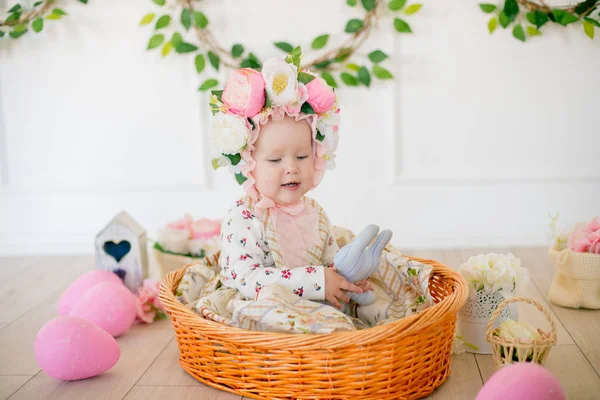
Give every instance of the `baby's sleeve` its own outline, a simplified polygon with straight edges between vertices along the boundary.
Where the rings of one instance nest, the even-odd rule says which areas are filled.
[[[263,249],[264,243],[263,223],[244,205],[235,205],[223,222],[221,241],[221,271],[223,284],[229,287],[237,289],[247,298],[254,298],[263,286],[270,284],[280,284],[290,289],[300,297],[310,300],[325,300],[324,275],[324,266],[304,266],[291,269],[287,268],[265,267],[264,263],[266,255]]]

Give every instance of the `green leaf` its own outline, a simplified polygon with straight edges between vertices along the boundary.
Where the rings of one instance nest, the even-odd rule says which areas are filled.
[[[504,11],[501,11],[499,15],[499,22],[502,27],[505,28],[509,25],[511,21],[509,17],[506,15]]]
[[[415,14],[421,9],[422,5],[423,4],[418,3],[417,4],[413,4],[408,7],[404,10],[404,13],[407,15],[411,15]]]
[[[345,33],[354,33],[359,31],[363,26],[363,21],[359,19],[352,19],[347,22],[345,29]]]
[[[361,67],[358,65],[354,63],[350,63],[346,65],[346,68],[352,71],[357,72],[359,71]]]
[[[55,8],[51,11],[55,14],[57,14],[63,16],[67,15],[68,14],[61,9],[59,8]]]
[[[206,91],[218,85],[218,81],[215,79],[211,78],[204,81],[198,90],[201,91]]]
[[[325,139],[325,136],[321,134],[322,133],[318,130],[317,129],[316,138],[317,140],[321,142]]]
[[[88,2],[88,0],[77,0],[84,4],[87,4]]]
[[[239,185],[241,185],[249,178],[247,178],[241,173],[236,173],[235,175],[236,181],[237,181]]]
[[[195,51],[199,48],[198,47],[190,43],[184,42],[179,42],[175,47],[176,52],[179,53],[187,53]]]
[[[160,34],[155,34],[150,38],[147,49],[149,49],[147,50],[153,49],[159,46],[163,43],[164,39],[164,35]]]
[[[357,0],[347,0],[347,4],[352,7],[355,6],[356,6],[357,2]]]
[[[531,36],[536,36],[541,35],[541,32],[536,28],[532,26],[527,26],[527,33]]]
[[[386,69],[376,64],[373,68],[373,73],[377,78],[382,79],[393,79],[393,75]]]
[[[11,14],[7,17],[6,22],[10,22],[19,20],[22,13],[21,11],[18,11]]]
[[[238,58],[243,54],[244,50],[244,49],[243,45],[239,44],[235,44],[232,46],[231,53],[232,57],[234,58]]]
[[[579,15],[583,14],[593,7],[596,4],[597,0],[585,0],[587,1],[583,1],[577,5],[574,11],[577,15]]]
[[[4,31],[0,31],[0,38],[4,37],[5,33]]]
[[[199,11],[195,11],[194,14],[194,22],[196,26],[202,29],[206,27],[207,26],[209,21],[208,20],[204,13],[203,13]]]
[[[17,4],[15,5],[8,10],[8,13],[12,13],[16,11],[18,11],[22,9],[22,6],[19,4]]]
[[[352,53],[352,49],[350,48],[341,48],[338,53],[334,59],[335,62],[342,62],[348,59]]]
[[[588,17],[585,17],[584,20],[588,22],[597,26],[598,27],[600,27],[600,21],[598,21]]]
[[[25,29],[25,30],[17,32],[16,31],[12,31],[8,34],[14,39],[16,39],[22,36],[26,33],[27,33],[27,29]]]
[[[222,102],[222,96],[223,90],[211,90],[211,94],[217,97],[217,98],[219,102]]]
[[[287,53],[290,53],[294,48],[292,45],[286,42],[277,42],[273,44],[278,48]]]
[[[588,21],[586,20],[583,21],[583,26],[585,34],[591,39],[594,39],[595,32],[594,25]]]
[[[498,25],[498,21],[496,17],[493,17],[489,20],[488,25],[488,30],[491,35],[496,29]]]
[[[553,11],[552,9],[552,14],[554,17],[556,22],[557,22],[561,25],[566,26],[570,24],[578,21],[578,18],[572,14],[563,10],[554,9]]]
[[[527,13],[526,15],[527,19],[529,22],[537,27],[537,29],[541,28],[543,25],[549,21],[549,18],[547,14],[538,10],[535,10],[537,11]]]
[[[395,11],[401,10],[405,5],[407,1],[408,0],[392,0],[389,4],[388,6],[390,10]]]
[[[179,32],[175,32],[172,37],[171,42],[172,42],[174,47],[176,48],[179,44],[183,42],[183,40],[181,35]]]
[[[41,17],[37,17],[32,23],[32,27],[35,32],[38,33],[43,30],[43,20]]]
[[[174,47],[172,42],[170,41],[169,41],[165,43],[161,51],[161,53],[162,57],[166,57]]]
[[[367,68],[363,66],[358,72],[358,78],[365,86],[370,87],[371,79],[370,73],[369,72]]]
[[[408,23],[403,20],[399,18],[395,18],[394,21],[394,25],[395,29],[399,32],[406,33],[412,33],[412,31]]]
[[[38,1],[34,3],[33,6],[34,8],[42,4],[44,2],[42,1]],[[87,0],[86,0],[86,4],[87,2]]]
[[[59,14],[52,13],[46,16],[47,21],[48,20],[57,20],[61,19],[61,15]]]
[[[369,59],[374,63],[378,63],[384,61],[388,56],[387,54],[380,50],[376,50],[368,54]]]
[[[165,0],[151,0],[155,3],[160,6],[164,6],[165,4]]]
[[[497,6],[493,4],[481,3],[483,4],[479,4],[479,5],[481,9],[484,13],[491,13],[495,11],[497,7]]]
[[[219,56],[211,51],[208,51],[207,53],[209,60],[210,64],[214,67],[214,69],[218,71],[219,69],[220,60]]]
[[[251,118],[247,118],[247,120],[251,126],[251,129],[254,130],[256,129],[256,125]],[[270,107],[270,101],[268,107]]]
[[[302,104],[301,108],[301,112],[308,115],[311,114],[315,114],[315,112],[311,105],[307,102],[306,102]]]
[[[163,28],[169,25],[171,18],[169,15],[162,15],[157,21],[155,27],[156,30]]]
[[[321,69],[327,68],[330,65],[335,61],[333,60],[325,60],[320,62],[319,62],[314,65],[316,68]]]
[[[526,39],[525,34],[525,33],[522,26],[520,24],[516,24],[513,29],[513,36],[519,40],[525,42]]]
[[[21,32],[27,29],[25,24],[19,24],[15,26],[13,28],[14,33],[15,32]]]
[[[298,76],[298,80],[305,85],[309,83],[316,78],[315,77],[315,76],[311,74],[303,72],[300,72]]]
[[[338,87],[337,83],[334,78],[333,75],[326,71],[321,72],[321,76],[327,83],[330,87],[336,88]]]
[[[517,0],[505,0],[504,8],[503,10],[505,14],[510,20],[510,21],[514,21],[519,12],[519,6],[517,2]]]
[[[325,34],[319,36],[313,40],[311,47],[316,50],[325,47],[327,43],[329,38],[329,34]]]
[[[183,8],[181,14],[181,22],[185,29],[189,30],[191,26],[191,13],[189,9],[187,8]]]
[[[228,154],[224,154],[224,156],[228,158],[231,161],[232,165],[237,165],[241,160],[241,156],[239,153],[237,154],[232,155]]]
[[[141,25],[146,25],[153,21],[154,17],[155,17],[155,13],[151,13],[147,14],[141,19],[140,24]]]
[[[260,63],[257,62],[250,58],[245,58],[240,64],[240,68],[250,68],[254,69],[259,70],[261,66]]]
[[[301,46],[297,46],[291,51],[285,59],[286,62],[289,63],[294,64],[299,70],[302,56]]]
[[[342,80],[346,85],[351,86],[358,86],[358,82],[356,78],[352,75],[346,72],[342,72],[340,76]]]
[[[370,11],[374,9],[376,4],[376,1],[374,0],[361,0],[361,2],[366,11]]]

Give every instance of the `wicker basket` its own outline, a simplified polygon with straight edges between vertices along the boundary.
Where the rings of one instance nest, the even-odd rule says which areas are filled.
[[[499,367],[517,362],[531,362],[539,364],[544,364],[552,347],[556,342],[556,326],[548,311],[538,302],[529,298],[519,297],[515,297],[506,300],[501,303],[491,317],[486,327],[486,340],[492,345],[493,353],[493,357],[497,367]],[[533,340],[507,339],[503,337],[494,335],[500,328],[493,329],[494,321],[506,306],[514,302],[523,302],[535,306],[539,311],[543,313],[550,324],[550,333],[537,328],[540,338]]]
[[[426,396],[447,379],[450,371],[450,354],[458,311],[465,303],[468,293],[467,283],[457,272],[435,261],[413,258],[418,261],[433,265],[434,272],[430,282],[430,291],[437,304],[417,314],[385,325],[359,331],[334,333],[327,335],[302,335],[249,331],[221,324],[202,318],[177,301],[173,294],[185,272],[186,267],[168,274],[163,281],[160,290],[160,298],[172,320],[180,352],[180,363],[186,371],[200,381],[215,388],[254,398],[279,398],[310,399],[341,398],[412,399]]]

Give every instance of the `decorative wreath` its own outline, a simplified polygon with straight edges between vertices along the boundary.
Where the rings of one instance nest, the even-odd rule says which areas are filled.
[[[412,27],[403,18],[417,13],[423,5],[418,3],[408,5],[406,0],[360,0],[366,15],[361,19],[350,19],[345,26],[345,33],[350,36],[338,47],[327,49],[330,34],[325,33],[313,39],[310,45],[300,44],[305,48],[310,47],[316,55],[307,57],[307,62],[301,65],[300,69],[308,69],[316,71],[332,87],[337,88],[338,84],[335,75],[347,86],[363,85],[370,88],[372,75],[381,80],[393,79],[392,73],[380,64],[389,57],[383,50],[375,49],[367,54],[372,65],[359,65],[352,62],[352,58],[372,31],[376,29],[380,20],[386,16],[393,16],[393,25],[398,33],[412,33]],[[252,68],[260,71],[262,63],[255,54],[247,50],[243,44],[235,43],[229,49],[219,43],[211,31],[208,18],[201,10],[198,4],[191,0],[172,0],[169,8],[166,0],[151,0],[167,12],[159,16],[154,12],[146,14],[141,20],[140,25],[148,25],[155,21],[154,30],[147,46],[148,50],[161,48],[162,57],[166,57],[173,49],[177,53],[196,53],[194,60],[197,73],[206,73],[207,60],[216,72],[223,66],[233,70],[240,68]],[[189,43],[184,41],[180,32],[180,27],[187,31],[194,29],[197,43]],[[206,91],[216,87],[220,82],[215,78],[206,78],[198,90]],[[283,41],[273,43],[277,48],[289,54],[297,46]],[[166,33],[166,28],[172,28],[174,19],[181,25],[174,28],[174,32],[170,35]],[[358,0],[347,0],[348,7],[357,7]]]
[[[592,40],[595,35],[595,27],[600,27],[600,0],[586,0],[574,5],[550,7],[542,0],[538,3],[530,0],[504,0],[504,5],[499,5],[486,3],[478,5],[484,13],[495,14],[488,22],[488,29],[491,35],[499,25],[503,28],[513,25],[512,33],[515,38],[524,42],[526,41],[526,36],[537,36],[541,34],[540,29],[549,22],[564,26],[581,22],[585,34]],[[523,28],[524,18],[530,24]]]

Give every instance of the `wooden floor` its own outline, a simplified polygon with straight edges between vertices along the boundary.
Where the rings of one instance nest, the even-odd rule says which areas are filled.
[[[57,316],[56,309],[57,300],[65,287],[78,276],[93,267],[93,257],[88,256],[0,258],[0,379],[0,399],[18,399],[31,400],[44,398],[61,399],[240,399],[241,396],[219,391],[200,383],[185,373],[178,363],[178,349],[169,321],[163,321],[149,325],[136,325],[117,339],[121,349],[121,358],[112,369],[97,377],[82,381],[62,382],[49,377],[40,370],[34,358],[33,345],[38,330],[48,321]],[[545,300],[554,271],[545,248],[526,248],[496,249],[433,250],[405,251],[406,254],[438,260],[454,268],[473,255],[493,251],[503,253],[511,251],[529,268],[533,280],[520,294],[535,298],[550,310],[558,329],[558,342],[551,352],[547,366],[560,380],[570,399],[600,399],[600,311],[566,309],[548,304]],[[428,398],[435,399],[473,399],[483,384],[495,371],[491,356],[467,354],[453,356],[450,378]],[[544,316],[528,305],[519,308],[520,317],[542,327],[545,322]]]

